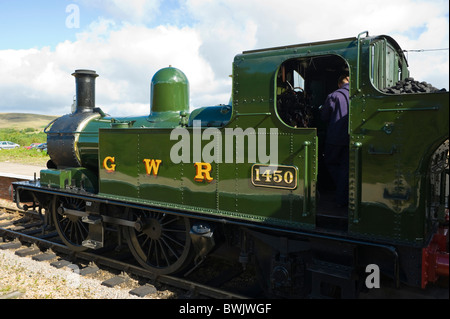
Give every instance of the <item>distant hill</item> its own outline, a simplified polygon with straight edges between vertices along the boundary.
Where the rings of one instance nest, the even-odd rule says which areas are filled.
[[[44,129],[51,121],[60,116],[54,116],[44,115],[25,113],[0,113],[0,129],[4,128],[27,129],[25,128]]]

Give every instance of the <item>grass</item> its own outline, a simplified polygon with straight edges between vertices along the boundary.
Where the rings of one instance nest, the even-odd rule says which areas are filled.
[[[35,165],[45,165],[50,158],[49,157],[46,152],[40,151],[33,149],[29,150],[22,147],[20,148],[4,150],[0,150],[0,162],[8,162],[24,164]]]
[[[47,137],[45,133],[41,131],[30,128],[23,129],[19,130],[12,128],[4,128],[0,130],[0,141],[10,141],[18,144],[22,147],[28,146],[32,143],[43,143],[47,141]]]

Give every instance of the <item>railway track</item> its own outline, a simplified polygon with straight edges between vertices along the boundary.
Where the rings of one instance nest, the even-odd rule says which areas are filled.
[[[97,272],[109,272],[101,285],[113,288],[121,283],[127,278],[137,278],[138,285],[130,289],[129,293],[134,296],[145,297],[167,289],[173,292],[168,298],[189,299],[240,299],[263,298],[251,268],[243,272],[240,266],[224,264],[222,260],[208,259],[197,268],[189,272],[189,276],[181,277],[154,274],[137,264],[125,245],[121,247],[111,247],[90,252],[74,252],[61,242],[55,229],[47,226],[45,215],[33,210],[25,211],[0,205],[0,249],[14,249],[16,254],[20,256],[30,256],[38,262],[48,259],[52,266],[59,268],[63,266],[78,270],[80,276],[91,274]],[[431,288],[424,291],[416,289],[400,293],[398,290],[387,288],[360,295],[360,299],[377,299],[381,298],[404,299],[448,299],[448,283],[441,283],[439,288]],[[17,297],[12,293],[11,298]]]
[[[122,284],[126,277],[138,278],[139,286],[130,290],[130,294],[141,297],[157,292],[157,287],[174,290],[176,298],[188,299],[192,298],[235,299],[246,299],[246,296],[224,289],[216,288],[229,283],[230,280],[240,275],[240,271],[233,267],[217,272],[209,282],[215,286],[181,277],[161,275],[156,275],[136,264],[126,250],[119,247],[111,247],[93,252],[75,252],[71,250],[61,242],[55,229],[47,226],[45,214],[33,210],[25,211],[9,207],[0,206],[0,249],[14,249],[19,256],[31,256],[37,262],[50,260],[52,266],[59,268],[63,266],[75,269],[82,275],[103,271],[110,271],[111,274],[108,279],[103,281],[102,285],[112,287]],[[191,278],[205,278],[204,269],[194,269],[190,275]],[[195,274],[200,270],[201,274]]]

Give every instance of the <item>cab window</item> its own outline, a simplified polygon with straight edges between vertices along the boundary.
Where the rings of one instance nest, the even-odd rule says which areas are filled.
[[[394,86],[399,81],[403,80],[409,76],[409,74],[406,61],[396,51],[384,38],[371,43],[371,82],[377,89],[381,90],[385,88]]]
[[[318,127],[322,125],[320,121],[319,108],[324,102],[328,94],[337,89],[337,80],[341,74],[349,74],[348,65],[344,59],[335,55],[326,55],[322,56],[293,59],[289,59],[282,63],[278,69],[276,79],[276,111],[280,120],[286,125],[290,127],[299,129],[304,128]]]

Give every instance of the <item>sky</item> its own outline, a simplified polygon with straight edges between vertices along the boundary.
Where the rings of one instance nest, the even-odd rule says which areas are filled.
[[[230,100],[232,64],[234,56],[246,50],[351,37],[356,37],[360,32],[369,31],[369,35],[385,34],[394,38],[407,53],[411,76],[420,81],[426,81],[438,88],[449,88],[449,4],[447,0],[343,0],[339,1],[321,0],[308,1],[303,0],[129,0],[0,0],[0,112],[16,112],[55,115],[69,114],[75,91],[75,79],[71,74],[78,69],[93,69],[100,75],[96,80],[96,105],[113,116],[149,115],[151,79],[158,70],[170,65],[183,71],[189,80],[191,109],[226,103]]]

